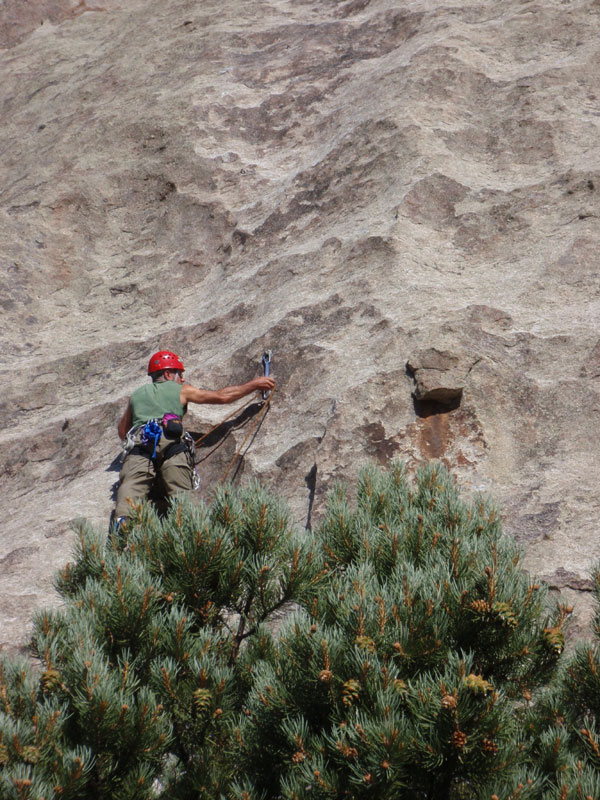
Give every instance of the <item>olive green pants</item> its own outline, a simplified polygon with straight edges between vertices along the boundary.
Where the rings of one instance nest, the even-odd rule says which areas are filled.
[[[142,455],[131,453],[126,457],[121,469],[117,500],[114,515],[116,519],[129,516],[131,512],[131,504],[140,502],[148,497],[152,486],[157,477],[161,478],[166,496],[170,498],[178,494],[191,491],[193,487],[193,472],[186,452],[180,452],[165,460],[158,469],[152,460]],[[172,442],[162,437],[157,446],[157,455]]]

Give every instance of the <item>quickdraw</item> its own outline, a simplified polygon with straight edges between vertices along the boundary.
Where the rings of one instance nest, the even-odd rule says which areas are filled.
[[[272,350],[266,350],[263,354],[262,358],[263,372],[264,376],[267,377],[270,375],[270,366],[272,359]],[[263,400],[266,400],[269,392],[263,391],[262,396]]]

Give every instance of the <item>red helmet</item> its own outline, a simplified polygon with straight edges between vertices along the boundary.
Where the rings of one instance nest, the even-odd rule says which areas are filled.
[[[184,371],[184,365],[178,355],[170,351],[159,351],[152,355],[149,361],[148,368],[148,375],[152,375],[153,373],[167,369],[178,370]]]

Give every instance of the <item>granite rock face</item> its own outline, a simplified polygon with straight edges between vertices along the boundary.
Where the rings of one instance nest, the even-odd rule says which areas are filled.
[[[71,522],[81,516],[106,527],[118,474],[119,442],[114,428],[132,390],[144,380],[147,358],[154,349],[172,348],[182,355],[192,384],[215,388],[258,375],[262,351],[271,347],[278,391],[234,479],[258,478],[284,495],[299,526],[317,521],[326,491],[338,477],[352,478],[363,461],[405,460],[410,469],[431,458],[450,465],[466,492],[490,492],[502,510],[505,528],[527,548],[529,567],[576,606],[574,633],[584,635],[589,614],[590,567],[598,557],[600,383],[598,220],[600,213],[600,5],[592,0],[470,0],[393,2],[389,0],[202,0],[4,0],[0,5],[0,274],[2,413],[1,433],[0,649],[23,647],[32,611],[56,601],[51,576],[71,557]],[[251,407],[201,443],[202,497],[207,498],[247,437],[257,408]],[[187,426],[200,436],[226,414],[224,408],[195,407]]]

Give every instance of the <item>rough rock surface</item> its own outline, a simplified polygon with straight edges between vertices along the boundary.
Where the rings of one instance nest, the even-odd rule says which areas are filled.
[[[600,370],[598,231],[600,172],[600,5],[592,0],[320,0],[0,0],[0,241],[2,336],[0,648],[13,649],[26,643],[30,614],[55,600],[51,577],[72,553],[71,521],[81,516],[106,527],[118,470],[116,424],[131,390],[144,381],[147,356],[157,348],[173,348],[185,358],[191,383],[212,387],[248,379],[259,372],[262,349],[272,348],[279,389],[235,480],[256,477],[284,494],[299,526],[316,521],[326,489],[339,477],[352,477],[362,461],[401,458],[411,467],[426,459],[440,459],[453,468],[465,490],[490,492],[502,509],[505,528],[527,547],[529,567],[576,604],[575,633],[586,633],[591,566],[598,557]],[[247,435],[249,420],[236,419],[200,453],[203,488],[206,497]],[[225,411],[196,407],[187,427],[206,432]]]

